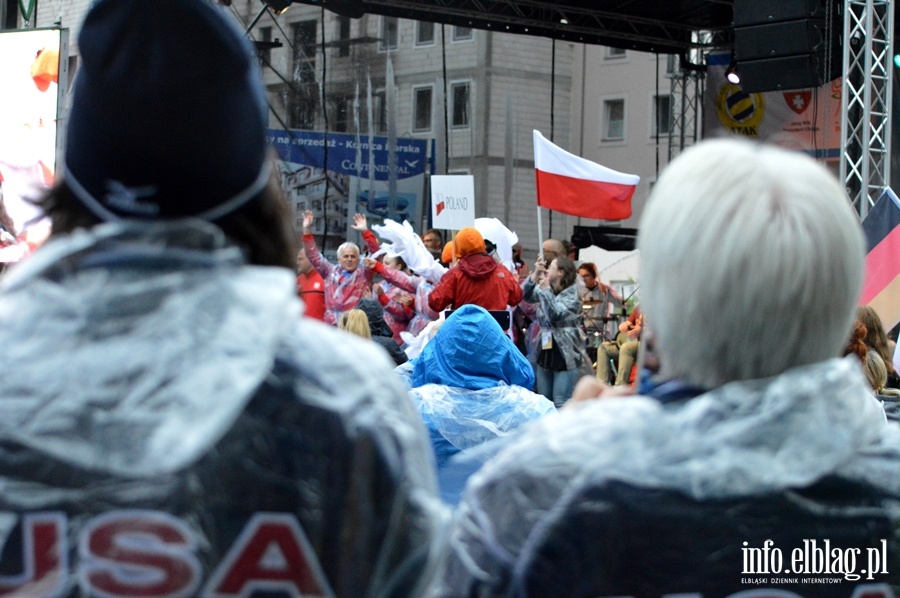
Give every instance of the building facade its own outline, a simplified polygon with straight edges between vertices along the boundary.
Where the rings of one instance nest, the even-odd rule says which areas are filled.
[[[675,102],[666,73],[674,69],[671,58],[637,52],[373,15],[351,18],[298,3],[276,17],[257,0],[233,0],[226,9],[258,44],[269,99],[271,127],[433,139],[435,173],[466,173],[474,176],[476,216],[497,217],[518,234],[530,260],[539,246],[531,130],[537,129],[564,149],[617,170],[640,175],[642,180],[633,200],[634,214],[629,221],[604,223],[541,210],[544,237],[570,238],[573,226],[605,224],[635,226],[654,180],[667,161]],[[77,71],[77,31],[90,0],[42,0],[29,26],[70,28],[70,73]],[[427,219],[412,224],[419,230],[427,225]]]

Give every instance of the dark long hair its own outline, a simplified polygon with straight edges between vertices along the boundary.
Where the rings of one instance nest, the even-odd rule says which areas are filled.
[[[561,272],[561,277],[558,283],[558,288],[557,293],[565,289],[574,284],[577,276],[577,270],[574,261],[566,256],[558,256],[554,259],[557,263],[557,267]]]
[[[276,167],[268,184],[260,193],[232,212],[213,221],[230,240],[242,248],[250,264],[265,266],[279,266],[294,270],[297,251],[296,236],[291,225],[290,213],[277,177]],[[51,220],[53,236],[70,233],[79,228],[90,228],[102,222],[80,202],[63,179],[35,202]]]

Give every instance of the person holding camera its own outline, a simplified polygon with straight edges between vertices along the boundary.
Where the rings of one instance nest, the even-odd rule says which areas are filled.
[[[581,303],[575,282],[577,276],[574,262],[566,256],[560,256],[553,259],[547,268],[541,258],[536,261],[534,271],[523,284],[525,301],[537,304],[537,319],[540,325],[538,341],[533,347],[530,357],[535,370],[538,392],[553,401],[560,408],[571,396],[581,365],[587,362],[581,326]]]

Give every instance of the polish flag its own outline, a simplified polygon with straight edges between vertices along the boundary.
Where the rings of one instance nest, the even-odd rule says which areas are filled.
[[[539,131],[533,130],[538,205],[556,211],[579,217],[607,220],[622,220],[632,216],[631,199],[640,180],[639,176],[618,172],[567,152],[543,137]]]

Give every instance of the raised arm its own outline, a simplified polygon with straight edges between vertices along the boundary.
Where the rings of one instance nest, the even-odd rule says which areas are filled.
[[[380,245],[376,236],[368,228],[366,216],[360,213],[354,214],[354,222],[351,228],[360,232],[370,254],[376,253],[380,249]]]
[[[415,293],[421,278],[417,276],[412,276],[398,270],[391,268],[376,260],[371,258],[364,258],[365,267],[371,270],[378,274],[387,281],[399,288],[410,293]]]
[[[535,303],[538,301],[535,293],[538,283],[539,285],[543,279],[546,272],[546,267],[543,260],[539,257],[535,263],[535,268],[522,284],[521,287],[523,291],[523,299],[528,303]]]
[[[335,266],[327,261],[320,253],[315,242],[311,229],[314,219],[312,211],[308,210],[304,212],[303,225],[303,234],[302,239],[307,258],[323,278],[327,278],[334,270]]]
[[[556,294],[549,288],[535,288],[534,295],[538,298],[541,308],[551,324],[562,322],[569,318],[580,315],[582,303],[576,292],[563,292]]]

